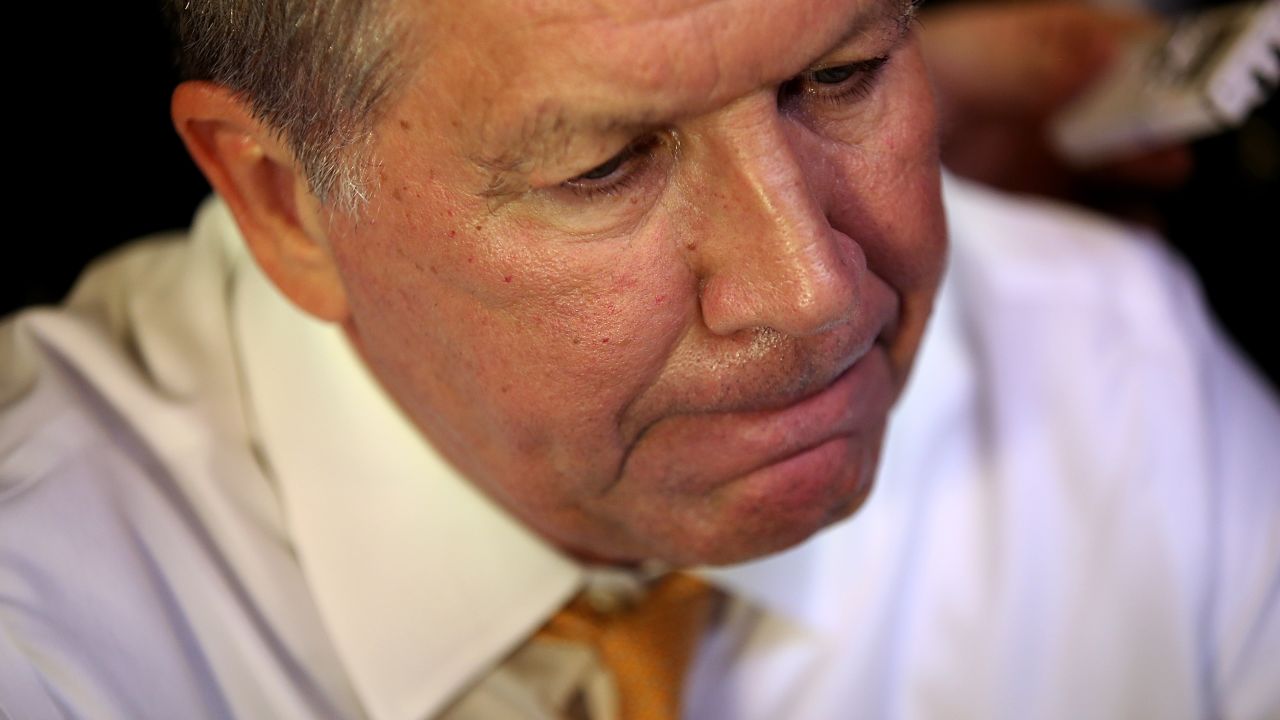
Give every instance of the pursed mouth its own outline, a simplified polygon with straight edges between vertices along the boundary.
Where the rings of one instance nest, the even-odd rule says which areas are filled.
[[[876,346],[874,346],[847,366],[826,385],[813,391],[786,404],[740,414],[745,418],[753,416],[767,422],[774,416],[792,411],[803,412],[804,406],[816,402],[821,396],[838,388],[842,382],[846,382],[858,366]],[[779,445],[776,453],[766,455],[758,465],[748,471],[778,463],[824,444],[837,437],[850,434],[853,430],[833,425],[831,434],[819,434],[807,441]]]
[[[811,382],[801,389],[747,408],[711,409],[683,412],[662,417],[648,424],[627,447],[612,487],[626,475],[638,448],[652,435],[666,430],[668,436],[682,434],[696,438],[705,446],[700,455],[713,464],[718,462],[733,466],[730,476],[742,475],[784,461],[842,436],[847,436],[864,430],[870,421],[886,414],[893,397],[891,389],[883,386],[888,380],[888,351],[878,336],[870,345],[827,374],[820,383]]]

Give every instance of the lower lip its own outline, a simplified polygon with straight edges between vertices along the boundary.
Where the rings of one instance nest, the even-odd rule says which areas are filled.
[[[739,478],[739,482],[756,487],[756,492],[775,501],[783,495],[801,506],[815,507],[828,504],[839,497],[860,492],[863,481],[858,475],[858,460],[851,451],[857,444],[856,439],[849,435],[837,435],[817,445],[750,472]]]
[[[866,464],[866,453],[878,439],[867,435],[838,435],[812,447],[738,477],[725,488],[735,496],[740,507],[749,515],[764,510],[777,521],[807,534],[842,517],[869,494],[874,478],[874,464]]]
[[[883,350],[877,346],[823,391],[794,405],[767,414],[761,421],[783,425],[818,426],[813,443],[785,456],[776,457],[737,476],[730,484],[742,486],[750,495],[777,501],[783,496],[801,505],[810,503],[829,504],[839,497],[866,493],[872,477],[863,477],[864,452],[870,444],[878,444],[892,400],[886,357]]]

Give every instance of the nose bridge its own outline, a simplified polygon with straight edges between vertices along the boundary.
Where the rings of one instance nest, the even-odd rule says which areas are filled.
[[[701,303],[706,324],[716,334],[729,334],[745,328],[767,327],[792,335],[813,335],[845,320],[853,309],[857,276],[848,252],[857,250],[828,224],[824,199],[811,186],[821,168],[811,165],[822,158],[809,156],[792,140],[800,130],[787,126],[790,121],[779,114],[772,96],[746,98],[725,111],[704,129],[711,179],[725,200],[720,204],[710,204],[696,260],[703,279]]]

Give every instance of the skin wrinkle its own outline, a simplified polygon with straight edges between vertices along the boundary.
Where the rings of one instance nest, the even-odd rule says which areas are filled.
[[[531,189],[530,178],[540,159],[545,163],[562,163],[570,156],[575,136],[602,137],[640,137],[648,133],[660,131],[662,125],[645,119],[625,120],[609,116],[571,121],[569,110],[560,105],[540,108],[536,116],[524,124],[532,129],[523,131],[514,149],[493,155],[473,157],[472,162],[489,177],[487,186],[480,194],[485,197],[503,198],[523,194]]]
[[[654,108],[639,108],[628,111],[626,118],[607,113],[592,113],[556,104],[539,106],[535,116],[520,122],[521,130],[512,138],[498,138],[491,141],[500,150],[472,156],[472,162],[488,176],[482,196],[500,198],[522,194],[532,189],[529,177],[538,165],[562,161],[569,156],[573,140],[584,136],[602,138],[636,137],[672,124],[679,119]],[[843,33],[828,44],[822,55],[857,38],[873,35],[887,18],[895,18],[899,34],[906,35],[918,0],[876,0],[870,9],[858,14]],[[684,44],[689,47],[704,48],[710,59],[705,65],[714,69],[704,95],[713,98],[721,97],[725,63],[720,57],[715,43],[701,42],[701,38],[714,37],[719,29],[713,18],[705,17],[705,10],[727,0],[710,0],[706,3],[681,11],[691,16],[687,22],[692,26],[684,34],[695,41]],[[646,21],[646,25],[670,23],[674,14]],[[597,22],[612,20],[615,15],[606,13]],[[781,80],[770,78],[766,82],[776,84]],[[726,104],[739,99],[727,97]]]
[[[665,418],[696,414],[739,413],[775,409],[809,396],[827,385],[864,354],[871,340],[884,336],[892,338],[890,317],[897,313],[885,310],[881,317],[861,320],[865,328],[852,329],[826,341],[821,352],[801,354],[796,346],[783,343],[784,335],[768,327],[746,332],[749,339],[736,350],[713,359],[711,363],[697,362],[683,366],[681,375],[693,376],[730,377],[730,382],[718,384],[709,396],[686,402],[677,401],[650,407],[629,407],[630,413],[639,419],[622,425],[623,436],[636,436],[628,442],[635,445],[642,430]],[[775,363],[784,362],[784,367],[767,379],[750,375],[755,361],[769,354]],[[766,390],[759,387],[765,379],[770,383]],[[827,367],[814,365],[820,359]],[[785,353],[785,360],[779,360],[779,353]]]
[[[541,20],[538,24],[545,26],[568,22],[584,22],[591,24],[606,22],[613,24],[622,24],[639,22],[647,24],[662,23],[673,19],[680,15],[702,12],[709,8],[731,2],[731,0],[691,0],[667,0],[664,8],[662,0],[652,0],[643,7],[644,12],[657,13],[646,18],[631,12],[637,8],[633,2],[619,2],[607,0],[592,0],[591,6],[598,11],[595,16],[575,17],[570,13],[565,16],[554,16]],[[576,11],[579,5],[572,2],[572,6]]]
[[[779,387],[777,399],[744,407],[724,397],[733,393],[733,385],[722,386],[723,394],[710,405],[689,409],[670,410],[641,427],[627,443],[619,475],[624,471],[633,450],[658,421],[680,416],[765,410],[785,406],[812,395],[828,385],[864,354],[865,348],[854,353],[831,372],[820,373],[812,368],[791,371],[785,374],[794,381],[790,385]],[[757,201],[772,215],[784,219],[788,214],[781,211],[774,199],[781,182],[753,177],[742,171],[740,175]],[[774,346],[781,334],[771,328],[765,327],[756,331],[750,346],[737,356],[760,355],[761,339],[770,338]],[[724,144],[727,150],[740,161],[747,156],[762,157],[762,150],[730,137]],[[773,147],[776,152],[788,155],[792,165],[798,164],[785,138],[775,138],[765,147]],[[806,302],[812,302],[813,293],[806,288],[797,300],[797,309],[803,311]],[[802,191],[801,198],[808,196],[808,187],[803,176],[793,180]],[[788,233],[800,238],[813,238],[812,232],[801,230]],[[745,98],[734,104],[740,105],[758,98]],[[744,129],[743,135],[749,137],[754,133]],[[614,487],[614,483],[603,490],[602,495]],[[837,256],[841,263],[847,262],[843,256]],[[764,123],[767,119],[762,116],[757,122]],[[732,167],[743,169],[743,165],[737,164]],[[624,425],[624,435],[629,434]]]
[[[785,109],[774,102],[769,80],[823,56],[824,46],[872,5],[862,0],[721,0],[712,7],[734,16],[717,34],[714,68],[700,47],[692,55],[670,41],[687,37],[688,28],[645,23],[520,35],[503,13],[486,13],[484,4],[430,2],[434,15],[409,23],[417,35],[442,37],[390,118],[411,118],[412,130],[377,134],[387,185],[405,198],[372,205],[376,223],[334,229],[331,244],[350,314],[343,324],[375,376],[427,439],[479,489],[552,544],[580,556],[622,562],[657,556],[676,564],[729,562],[781,550],[856,507],[869,488],[885,416],[911,361],[935,284],[944,240],[929,92],[914,40],[898,48],[868,96],[839,107],[799,98]],[[523,193],[491,212],[473,159],[497,128],[519,129],[542,109],[558,105],[616,117],[626,106],[672,110],[674,144],[661,146],[636,182],[615,193],[586,201],[567,192]],[[897,20],[889,17],[879,31],[839,52],[864,58],[884,53]],[[656,86],[647,86],[650,63],[703,63]],[[807,319],[794,313],[805,294],[797,276],[827,295]],[[861,356],[865,362],[839,402],[832,381]],[[753,302],[714,305],[716,286]],[[819,32],[795,24],[827,17]],[[712,77],[722,98],[704,97]],[[579,47],[565,39],[592,35]]]
[[[839,349],[819,355],[829,357],[846,357],[845,361],[830,370],[822,371],[811,365],[795,366],[775,374],[775,378],[782,378],[790,382],[775,382],[768,397],[762,396],[758,385],[742,381],[741,371],[733,371],[735,382],[717,387],[718,394],[707,403],[686,407],[667,407],[656,413],[654,419],[646,423],[627,444],[624,466],[632,450],[658,421],[686,415],[751,412],[778,408],[810,396],[825,387],[864,354],[865,347],[854,351]],[[782,345],[784,335],[771,328],[765,327],[752,332],[750,345],[721,360],[716,370],[694,371],[698,374],[719,375],[727,368],[737,365],[746,365]],[[757,394],[747,402],[737,393],[740,387]],[[631,434],[623,425],[624,435]]]
[[[633,450],[659,422],[683,416],[760,413],[783,408],[789,405],[809,399],[824,389],[866,354],[868,347],[847,354],[847,359],[830,371],[822,372],[809,365],[786,374],[790,381],[774,387],[770,399],[745,404],[736,398],[745,386],[740,380],[723,388],[723,393],[710,405],[676,410],[655,418],[641,426],[626,446],[615,481],[601,490],[601,496],[613,489],[624,474]],[[761,328],[755,335],[750,346],[739,353],[737,361],[753,359],[767,353],[763,348],[775,348],[781,341],[782,335],[768,328]],[[788,451],[782,447],[771,459]],[[759,387],[746,388],[758,394]]]
[[[616,418],[616,424],[622,429],[623,435],[631,437],[627,443],[627,454],[662,417],[673,417],[679,414],[712,414],[718,412],[743,412],[750,409],[767,410],[786,405],[786,398],[755,405],[754,409],[746,407],[738,400],[735,385],[727,384],[719,387],[720,393],[711,400],[710,404],[670,409],[666,416],[658,416],[646,422],[627,424],[625,418],[635,413],[633,403],[652,389],[651,385],[621,408]],[[731,353],[721,361],[720,371],[730,367],[746,365],[767,355],[783,342],[781,333],[766,327],[752,332],[750,341],[746,346]],[[796,372],[789,374],[797,388],[810,387],[813,383],[810,375]],[[813,393],[802,390],[792,390],[783,394],[797,400]],[[625,457],[619,466],[625,466]],[[638,425],[639,430],[630,429]]]

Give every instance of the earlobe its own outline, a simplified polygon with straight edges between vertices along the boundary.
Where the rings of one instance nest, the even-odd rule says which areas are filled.
[[[301,309],[320,319],[339,323],[347,318],[348,312],[345,294],[329,247],[323,208],[308,188],[305,176],[293,159],[292,154],[278,136],[253,116],[246,100],[227,88],[210,82],[190,81],[180,84],[174,91],[171,106],[172,119],[191,156],[232,212],[255,259],[274,284]]]

